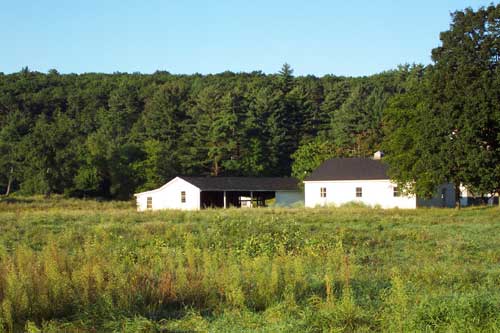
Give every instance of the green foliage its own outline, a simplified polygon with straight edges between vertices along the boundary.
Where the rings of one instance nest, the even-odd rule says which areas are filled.
[[[440,125],[435,122],[429,114],[428,102],[425,98],[427,93],[425,87],[429,85],[428,81],[423,81],[419,86],[410,90],[406,94],[393,98],[390,102],[389,107],[385,110],[386,138],[382,147],[386,154],[384,160],[388,163],[390,176],[398,182],[398,186],[407,192],[426,197],[432,196],[437,184],[441,184],[447,181],[446,174],[438,167],[442,164],[439,156],[435,155],[429,145],[433,144],[433,149],[437,148],[436,137],[430,134],[440,130]]]
[[[340,150],[336,145],[328,140],[318,137],[315,140],[302,145],[292,155],[293,162],[292,167],[292,176],[300,180],[305,178],[323,162],[331,158],[341,156]]]
[[[17,110],[8,114],[4,117],[0,117],[0,155],[3,157],[0,160],[0,188],[4,183],[6,188],[6,194],[10,194],[10,190],[21,177],[22,173],[22,138],[27,134],[29,127],[29,119]]]
[[[136,191],[157,187],[178,175],[290,176],[293,156],[301,144],[314,141],[318,135],[342,150],[343,155],[370,154],[381,139],[379,110],[385,105],[386,97],[399,92],[405,84],[408,69],[404,68],[367,78],[295,76],[290,65],[285,64],[279,73],[267,75],[257,72],[236,74],[228,72],[215,75],[173,75],[161,71],[150,75],[116,73],[111,75],[103,74],[61,75],[54,70],[47,74],[30,71],[27,67],[18,73],[0,76],[0,154],[5,157],[0,160],[0,191],[6,193],[10,183],[10,192],[22,190],[26,193],[47,194],[56,193],[79,197],[101,197],[127,199]],[[357,132],[355,148],[349,134],[355,126]]]
[[[391,281],[391,288],[384,300],[385,308],[382,314],[382,325],[385,330],[392,332],[405,332],[409,330],[409,327],[406,327],[407,323],[407,318],[409,317],[408,306],[408,297],[406,293],[404,281],[398,272],[394,270]]]
[[[26,182],[20,185],[26,193],[43,193],[49,195],[54,192],[62,192],[70,186],[70,182],[75,169],[75,151],[70,148],[73,143],[75,127],[74,121],[61,112],[57,112],[51,116],[53,117],[51,124],[44,114],[39,116],[30,135],[29,140],[24,140],[24,162],[25,174],[28,174],[32,182]]]
[[[412,67],[401,67],[396,71],[382,73],[361,81],[351,83],[348,87],[344,82],[335,84],[336,90],[330,92],[324,106],[331,109],[331,123],[328,132],[335,144],[344,150],[346,156],[369,156],[380,148],[380,144],[383,138],[382,127],[382,114],[387,105],[389,98],[400,93],[408,83],[407,82],[413,72],[418,70],[419,66]]]
[[[136,213],[131,203],[53,198],[13,196],[0,202],[0,329],[9,332],[15,330],[52,332],[105,331],[174,331],[178,330],[266,332],[287,331],[313,332],[332,331],[358,332],[363,331],[495,331],[500,329],[498,279],[499,240],[493,230],[499,227],[498,208],[483,208],[456,210],[376,210],[360,207],[327,208],[318,210],[300,209],[209,210],[197,212],[168,211]]]
[[[498,47],[500,23],[500,5],[493,5],[482,7],[475,11],[469,8],[452,14],[452,23],[449,30],[440,34],[442,45],[431,52],[434,64],[427,69],[421,84],[409,86],[406,93],[401,96],[394,97],[386,114],[387,135],[384,149],[394,178],[411,192],[430,197],[434,188],[443,183],[448,182],[454,183],[457,188],[462,184],[480,194],[499,192],[500,132],[500,109],[498,105],[500,94],[498,82],[500,68],[499,64],[500,52]],[[456,200],[459,205],[458,190]]]
[[[278,74],[279,78],[279,83],[282,90],[284,94],[288,93],[293,87],[293,70],[289,64],[285,63],[282,67]]]

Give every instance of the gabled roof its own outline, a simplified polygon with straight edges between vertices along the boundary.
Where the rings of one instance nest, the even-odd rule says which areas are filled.
[[[298,191],[298,185],[299,181],[297,179],[289,177],[283,178],[285,177],[196,177],[180,176],[180,178],[190,183],[203,191]]]
[[[388,167],[379,160],[375,160],[371,158],[334,158],[324,162],[305,179],[305,181],[330,181],[353,180],[381,180],[390,179],[387,173]]]
[[[181,179],[193,185],[203,191],[276,191],[299,191],[298,185],[299,181],[295,178],[287,177],[202,177],[178,176],[168,182],[159,188],[134,194],[134,196],[139,196],[161,191],[177,179]]]

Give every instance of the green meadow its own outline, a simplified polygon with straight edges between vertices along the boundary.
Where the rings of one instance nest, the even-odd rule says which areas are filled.
[[[56,198],[48,199],[32,197],[0,200],[0,332],[326,332],[500,332],[500,209],[496,207],[453,209],[387,210],[352,207],[316,209],[280,208],[210,210],[196,212],[169,211],[136,213],[131,202],[102,202]]]

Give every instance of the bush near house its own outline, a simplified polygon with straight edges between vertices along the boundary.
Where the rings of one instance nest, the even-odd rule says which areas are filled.
[[[355,207],[312,209],[235,209],[192,212],[169,211],[136,213],[132,203],[71,200],[56,197],[49,200],[38,198],[15,198],[0,201],[0,331],[59,332],[188,332],[267,332],[472,331],[495,332],[500,330],[500,237],[500,216],[498,207],[464,209],[460,211],[444,209],[384,210]]]

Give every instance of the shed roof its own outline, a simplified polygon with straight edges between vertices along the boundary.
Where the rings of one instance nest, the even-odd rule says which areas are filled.
[[[299,181],[295,178],[287,177],[200,177],[180,176],[180,178],[190,183],[203,191],[298,191],[298,185]]]
[[[369,158],[334,158],[324,162],[305,179],[305,181],[325,181],[348,180],[374,180],[389,179],[387,172],[388,168],[386,164],[382,163],[381,160],[376,160]]]

